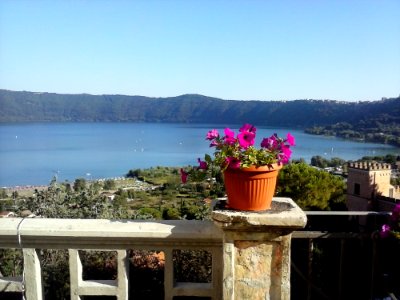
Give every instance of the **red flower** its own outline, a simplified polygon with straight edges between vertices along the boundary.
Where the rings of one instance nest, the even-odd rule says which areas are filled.
[[[207,170],[208,167],[207,162],[203,161],[199,158],[198,159],[199,165],[199,169]]]
[[[227,157],[226,160],[228,167],[234,169],[238,169],[240,168],[240,164],[242,162],[238,159],[234,157]]]
[[[186,183],[187,181],[188,173],[186,172],[181,168],[180,170],[181,176],[181,181],[182,183]]]

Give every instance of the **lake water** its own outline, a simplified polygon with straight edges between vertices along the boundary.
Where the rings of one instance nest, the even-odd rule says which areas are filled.
[[[213,153],[204,137],[210,129],[216,128],[222,131],[225,126],[205,124],[106,123],[28,123],[24,124],[0,124],[0,186],[33,185],[39,185],[48,184],[56,173],[60,181],[67,180],[71,181],[80,177],[88,179],[106,178],[122,176],[132,169],[156,166],[174,166],[197,165],[197,157],[203,158],[205,153]],[[353,142],[330,137],[310,135],[306,134],[300,130],[293,130],[281,128],[258,127],[257,135],[259,143],[263,137],[267,137],[275,132],[282,136],[286,136],[287,132],[291,132],[295,137],[297,146],[293,148],[293,158],[304,158],[308,163],[313,155],[320,155],[326,158],[340,157],[346,160],[354,160],[367,155],[373,155],[400,154],[400,149],[386,145]],[[233,130],[239,126],[231,126]]]

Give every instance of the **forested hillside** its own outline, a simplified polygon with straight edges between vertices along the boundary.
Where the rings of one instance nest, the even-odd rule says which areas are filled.
[[[313,126],[330,125],[341,122],[347,122],[351,123],[363,120],[383,118],[393,123],[400,124],[400,98],[368,102],[344,102],[320,100],[266,101],[241,101],[225,100],[192,94],[166,98],[152,98],[141,96],[107,95],[37,93],[0,90],[0,122],[30,122],[34,121],[91,122],[174,122],[201,123],[207,122],[218,123],[236,123],[251,122],[258,125],[309,127]]]
[[[307,129],[308,133],[316,134],[333,135],[346,138],[392,144],[400,147],[400,98],[393,98],[376,101],[354,102],[344,102],[325,100],[262,101],[241,101],[225,100],[192,94],[166,98],[152,98],[141,96],[108,95],[70,94],[38,93],[0,90],[0,122],[155,122],[239,124],[246,122],[261,125],[297,127]]]

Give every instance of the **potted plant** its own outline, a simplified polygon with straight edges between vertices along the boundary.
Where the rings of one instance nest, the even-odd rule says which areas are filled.
[[[295,145],[295,139],[289,132],[285,139],[275,134],[267,138],[263,138],[259,149],[254,146],[257,128],[250,124],[244,124],[239,130],[237,134],[229,128],[225,128],[223,136],[215,129],[209,131],[206,136],[206,140],[210,140],[210,147],[215,148],[214,157],[206,154],[204,160],[198,159],[199,166],[187,170],[181,169],[181,178],[183,183],[187,182],[189,178],[195,180],[204,179],[215,168],[219,168],[223,173],[225,188],[227,195],[229,208],[242,210],[257,211],[269,209],[275,191],[277,175],[283,164],[288,163],[292,152],[290,147]]]

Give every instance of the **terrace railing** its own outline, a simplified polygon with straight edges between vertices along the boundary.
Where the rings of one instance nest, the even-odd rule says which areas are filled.
[[[297,290],[292,299],[399,299],[400,285],[400,260],[398,256],[400,245],[398,241],[382,239],[379,234],[379,230],[390,214],[389,212],[357,211],[306,211],[308,223],[304,230],[295,231],[292,235],[292,291]]]
[[[219,227],[212,221],[130,221],[94,219],[90,220],[25,218],[0,218],[0,249],[21,249],[23,253],[24,271],[19,277],[10,278],[0,277],[0,293],[16,292],[24,294],[27,300],[35,300],[44,299],[40,253],[41,249],[68,249],[71,299],[77,300],[90,295],[102,295],[113,296],[117,299],[128,299],[129,287],[128,249],[140,249],[161,251],[165,254],[164,277],[164,299],[173,299],[180,296],[198,296],[216,300],[225,299],[240,299],[236,296],[243,291],[228,288],[244,282],[253,294],[255,282],[280,294],[270,299],[288,299],[286,291],[287,287],[283,277],[291,276],[291,299],[349,299],[349,291],[353,290],[356,295],[363,296],[355,299],[371,299],[381,292],[396,297],[393,290],[381,291],[382,281],[381,275],[387,271],[382,269],[382,259],[387,253],[383,251],[376,239],[362,227],[378,221],[386,214],[371,212],[307,212],[308,224],[304,230],[297,230],[292,234],[284,231],[280,216],[276,215],[268,215],[269,220],[276,218],[267,236],[260,234],[265,228],[257,214],[255,218],[246,219],[246,223],[258,224],[256,229],[239,238],[247,229],[241,225],[240,215],[218,216]],[[210,253],[212,257],[210,283],[179,282],[174,273],[174,250],[204,250]],[[259,278],[235,279],[241,269],[236,267],[237,259],[232,259],[234,250],[243,260],[248,248],[255,244],[245,240],[247,235],[251,241],[258,238],[271,240],[262,249],[272,249],[263,260],[271,261],[272,274],[267,274],[268,280],[262,283]],[[115,280],[87,280],[83,278],[83,267],[80,256],[81,250],[90,250],[113,251],[117,253],[117,275]],[[290,237],[292,237],[292,264],[288,274],[283,271],[285,265],[271,256],[284,256],[289,252],[289,256],[282,260],[290,264]],[[334,282],[327,286],[321,281],[322,273],[331,273]],[[325,223],[326,227],[319,230],[310,229],[313,222]],[[325,254],[334,267],[326,271],[327,264],[321,259]],[[270,279],[278,273],[275,268],[281,269],[281,279],[277,280]],[[336,218],[346,219],[347,227],[342,227]],[[362,286],[357,287],[355,277],[364,279]],[[249,254],[249,264],[253,263],[251,257],[259,255],[252,250]],[[327,252],[315,250],[322,249],[321,243],[328,243]],[[354,248],[354,241],[363,247]],[[355,228],[348,230],[349,224],[353,224]],[[318,260],[320,264],[316,270],[315,265]],[[333,217],[336,221],[330,222]]]

